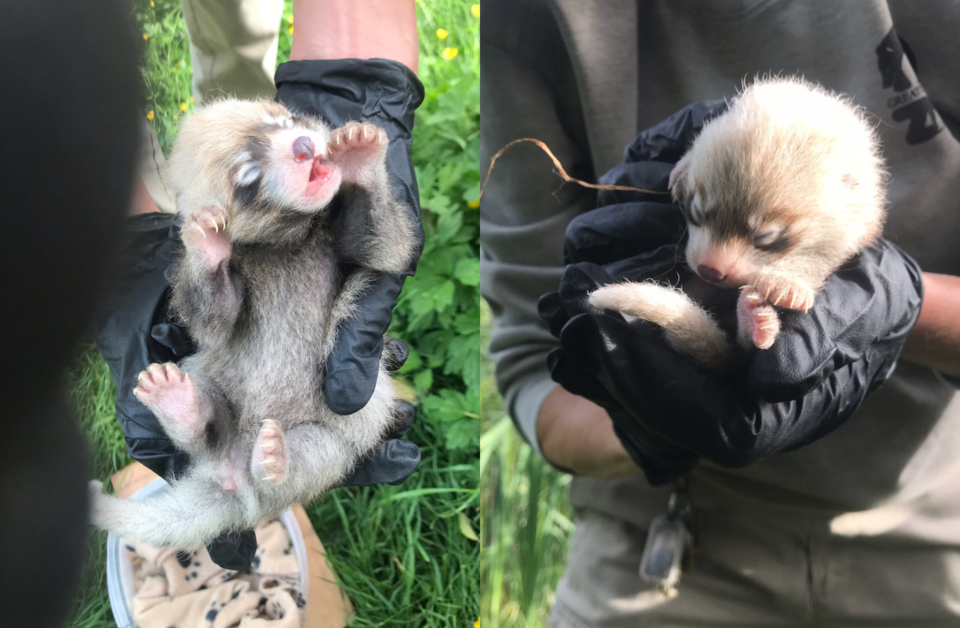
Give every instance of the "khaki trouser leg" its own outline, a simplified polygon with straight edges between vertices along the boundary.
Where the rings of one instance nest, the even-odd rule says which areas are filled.
[[[944,487],[947,494],[930,499],[939,507],[919,513],[893,530],[844,537],[830,529],[836,515],[805,508],[771,508],[760,502],[740,500],[716,487],[691,482],[699,544],[693,569],[684,574],[675,596],[666,597],[639,578],[638,571],[647,526],[638,520],[632,523],[590,508],[577,509],[577,526],[549,624],[550,628],[708,628],[788,627],[835,628],[861,627],[906,628],[960,626],[960,547],[956,532],[960,523],[960,493],[955,486]],[[651,511],[643,518],[647,523],[660,512]]]
[[[143,117],[142,124],[141,153],[139,159],[139,174],[148,192],[162,213],[176,213],[175,196],[166,179],[166,162],[157,135],[151,124]]]
[[[276,63],[280,23],[283,9],[283,0],[180,0],[190,41],[194,99],[197,105],[207,99],[230,95],[242,98],[273,97],[276,91],[273,80]]]
[[[199,106],[204,99],[234,95],[242,98],[273,97],[276,91],[273,80],[277,53],[280,21],[283,9],[283,0],[182,0],[181,4],[190,42],[194,100]],[[175,196],[166,179],[166,162],[155,131],[149,123],[144,119],[139,172],[145,187],[162,212],[172,213],[176,211]]]

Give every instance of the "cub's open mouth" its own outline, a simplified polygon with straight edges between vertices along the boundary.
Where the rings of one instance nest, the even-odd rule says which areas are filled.
[[[309,175],[307,187],[305,193],[309,196],[316,194],[323,186],[333,178],[337,168],[329,161],[321,157],[317,157],[313,162]]]

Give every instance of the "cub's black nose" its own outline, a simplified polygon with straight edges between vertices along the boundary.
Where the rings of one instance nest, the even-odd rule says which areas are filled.
[[[314,145],[312,141],[309,137],[303,136],[295,139],[293,146],[293,151],[296,161],[301,162],[308,161],[312,161],[314,157]]]
[[[707,266],[702,264],[697,266],[697,273],[705,280],[715,283],[719,283],[725,280],[727,275],[709,266]]]

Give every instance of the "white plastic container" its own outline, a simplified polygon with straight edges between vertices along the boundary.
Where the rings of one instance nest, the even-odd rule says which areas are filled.
[[[111,533],[107,538],[107,555],[106,560],[108,593],[113,614],[119,628],[137,628],[132,615],[132,603],[135,592],[134,588],[133,567],[129,561],[121,538]],[[291,539],[300,569],[300,586],[304,600],[308,597],[309,570],[305,545],[301,531],[292,510],[287,509],[280,515],[279,519],[286,529]],[[169,485],[161,478],[157,478],[132,495],[129,499],[143,499],[165,489]]]

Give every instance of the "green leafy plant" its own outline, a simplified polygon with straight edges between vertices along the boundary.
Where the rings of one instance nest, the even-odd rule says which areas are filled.
[[[482,389],[481,483],[482,535],[483,551],[481,567],[481,625],[485,628],[539,628],[545,626],[554,600],[554,592],[565,567],[567,553],[574,528],[572,510],[566,498],[571,476],[555,471],[525,443],[502,408],[502,400],[494,384],[492,364],[485,356],[482,365]],[[490,310],[485,305],[482,309],[482,340],[486,347],[491,327]]]

